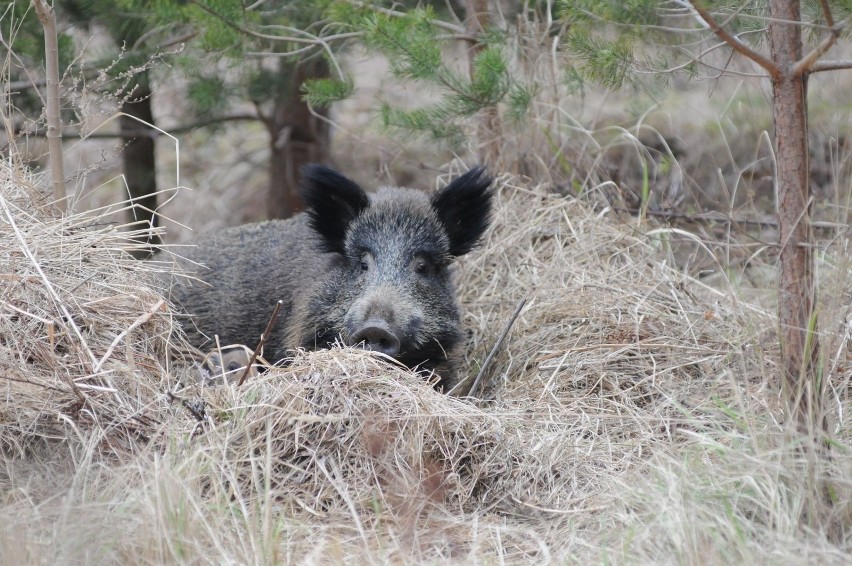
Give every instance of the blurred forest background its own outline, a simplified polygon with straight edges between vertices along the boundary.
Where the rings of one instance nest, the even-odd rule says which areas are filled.
[[[533,1],[348,2],[313,0],[242,2],[110,2],[76,0],[57,2],[67,176],[73,188],[73,208],[93,207],[130,197],[196,231],[293,214],[301,206],[294,191],[302,163],[328,161],[367,186],[383,183],[429,187],[452,158],[486,163],[496,172],[520,173],[566,194],[581,194],[621,212],[693,225],[711,245],[734,228],[770,244],[776,235],[771,134],[770,89],[751,63],[710,41],[707,54],[687,52],[695,16],[685,8],[655,15],[642,1],[618,13],[617,3],[589,2],[600,14],[580,3]],[[14,140],[21,155],[35,168],[44,160],[42,29],[28,1],[9,2],[3,14],[7,52],[6,147]],[[842,221],[847,172],[845,72],[816,74],[811,81],[810,121],[811,179],[819,220]],[[744,7],[733,22],[746,34],[760,31]],[[169,225],[169,241],[183,241],[192,236],[178,225]],[[626,20],[607,28],[605,16]],[[193,190],[176,196],[173,189],[180,184]],[[657,30],[665,17],[675,25]],[[754,250],[741,250],[744,262]]]

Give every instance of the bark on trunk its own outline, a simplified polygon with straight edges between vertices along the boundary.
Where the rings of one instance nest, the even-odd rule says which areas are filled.
[[[54,200],[60,212],[67,211],[66,190],[64,176],[64,163],[62,142],[61,105],[59,90],[58,45],[55,10],[43,0],[34,0],[33,5],[44,30],[45,49],[46,85],[47,92],[45,113],[47,125],[47,138],[51,176],[51,184]]]
[[[498,109],[495,105],[480,109],[479,121],[477,133],[478,157],[481,163],[495,167],[499,158],[501,150],[502,126]],[[465,0],[466,26],[468,33],[475,36],[481,35],[491,23],[490,0]],[[482,50],[484,46],[480,43],[474,43],[469,53],[469,64],[471,75],[473,71],[473,61]]]
[[[266,122],[270,135],[271,152],[270,171],[270,182],[267,202],[268,218],[288,218],[303,208],[298,189],[301,168],[308,163],[328,161],[331,132],[328,123],[311,113],[307,104],[301,100],[300,89],[305,79],[329,77],[328,65],[322,59],[294,64],[282,61],[279,72],[283,79],[272,115]],[[313,108],[321,116],[326,117],[326,109]]]
[[[776,0],[770,2],[769,34],[773,59],[782,71],[772,79],[773,97],[773,111],[776,145],[778,211],[780,231],[780,278],[778,302],[781,341],[783,393],[792,417],[801,430],[813,433],[824,426],[819,413],[822,390],[821,376],[817,373],[819,353],[815,323],[813,319],[815,295],[812,249],[813,236],[810,218],[810,200],[807,125],[807,72],[796,76],[792,71],[793,64],[802,57],[802,47],[799,2]]]
[[[146,224],[138,224],[137,229],[149,226],[153,229],[158,226],[158,218],[154,212],[157,207],[156,165],[155,142],[153,136],[134,136],[128,133],[122,136],[124,148],[123,153],[123,165],[130,196],[137,205],[128,211],[128,221],[141,221]],[[123,102],[121,110],[124,114],[119,120],[122,133],[149,129],[134,117],[150,124],[154,124],[151,93],[146,70],[139,77],[139,86],[133,93],[133,99]],[[158,236],[149,233],[148,237],[139,240],[151,246],[158,246],[161,242]],[[150,248],[132,252],[134,256],[141,259],[149,257],[155,251]]]

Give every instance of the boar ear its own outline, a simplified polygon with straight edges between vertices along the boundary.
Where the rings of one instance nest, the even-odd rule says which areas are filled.
[[[367,194],[353,181],[325,166],[311,163],[302,168],[301,193],[306,205],[311,227],[321,236],[328,251],[343,252],[346,232],[350,223],[369,205]]]
[[[491,202],[493,193],[489,189],[493,179],[486,174],[484,167],[475,167],[453,181],[431,198],[431,204],[445,228],[450,242],[450,254],[454,256],[464,255],[473,248],[488,226],[490,221]]]

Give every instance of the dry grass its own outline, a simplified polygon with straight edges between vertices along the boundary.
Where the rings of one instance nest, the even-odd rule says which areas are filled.
[[[132,261],[120,249],[129,242],[91,213],[58,220],[36,207],[31,178],[5,165],[2,174],[0,356],[6,399],[0,418],[4,463],[0,470],[5,520],[0,533],[0,554],[6,562],[260,563],[417,562],[500,563],[843,563],[852,549],[849,410],[852,387],[845,366],[848,335],[844,307],[828,311],[822,324],[831,383],[828,401],[834,439],[830,455],[806,450],[785,429],[775,384],[775,317],[728,293],[710,289],[666,264],[665,232],[643,233],[581,203],[511,176],[501,178],[495,224],[482,248],[458,269],[471,334],[470,373],[475,373],[520,298],[529,300],[492,366],[483,400],[447,398],[401,367],[364,352],[341,350],[308,353],[239,387],[232,384],[200,389],[191,384],[192,368],[170,362],[169,352],[181,339],[148,265]],[[835,290],[848,288],[848,266],[839,258],[824,279]]]

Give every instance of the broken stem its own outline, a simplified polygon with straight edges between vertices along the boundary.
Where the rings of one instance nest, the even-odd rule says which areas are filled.
[[[519,301],[513,314],[505,326],[500,336],[488,355],[485,361],[481,367],[475,379],[468,395],[473,398],[486,371],[497,352],[500,348],[508,334],[508,333],[521,311],[526,302],[526,298]]]
[[[280,309],[283,303],[283,300],[278,300],[268,323],[263,334],[261,335],[260,340],[251,357],[238,383],[238,387],[242,385],[246,379],[256,361],[259,354],[266,342],[278,317]]]

